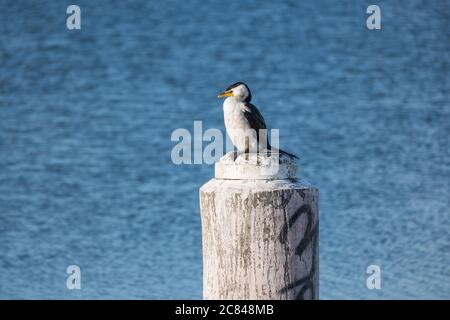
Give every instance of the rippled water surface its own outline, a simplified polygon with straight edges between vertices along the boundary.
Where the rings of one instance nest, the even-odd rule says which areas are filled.
[[[382,11],[382,30],[370,32],[365,26],[367,4],[360,1],[228,1],[225,6],[223,1],[76,1],[82,12],[82,30],[68,31],[65,25],[67,3],[56,1],[0,1],[0,64],[0,298],[135,298],[139,299],[202,298],[201,230],[197,189],[213,175],[212,165],[174,165],[170,159],[172,131],[177,128],[193,129],[193,120],[203,120],[203,128],[223,128],[221,104],[214,96],[227,85],[238,80],[246,81],[253,91],[254,101],[272,128],[280,128],[282,148],[301,155],[301,175],[320,188],[320,298],[450,298],[450,169],[449,38],[450,6],[448,1],[377,1]],[[366,267],[372,263],[382,266],[382,290],[366,289]],[[66,290],[66,269],[72,263],[82,267],[82,290]]]

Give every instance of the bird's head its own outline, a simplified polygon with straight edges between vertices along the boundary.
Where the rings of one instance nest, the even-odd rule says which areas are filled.
[[[226,88],[224,92],[220,93],[217,98],[230,97],[234,97],[236,100],[241,101],[250,102],[251,98],[252,98],[250,90],[246,84],[242,82],[238,82],[233,84]]]

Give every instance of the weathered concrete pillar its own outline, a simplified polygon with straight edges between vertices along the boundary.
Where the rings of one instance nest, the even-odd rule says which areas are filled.
[[[303,181],[297,180],[297,164],[285,155],[273,156],[251,154],[247,160],[243,154],[233,161],[232,153],[228,153],[215,165],[215,177],[200,188],[200,202],[202,222],[203,258],[203,299],[317,299],[319,287],[318,212],[318,190]],[[278,164],[278,170],[269,170]]]

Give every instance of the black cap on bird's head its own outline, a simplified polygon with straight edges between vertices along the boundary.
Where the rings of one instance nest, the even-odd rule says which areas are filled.
[[[225,89],[225,91],[219,94],[217,98],[230,97],[234,97],[238,99],[239,100],[246,102],[250,102],[252,97],[251,92],[247,85],[243,82],[236,82]]]

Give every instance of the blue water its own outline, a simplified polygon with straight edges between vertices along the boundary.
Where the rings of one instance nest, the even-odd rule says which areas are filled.
[[[450,298],[450,105],[449,101],[450,3],[445,0],[377,1],[382,13],[382,30],[370,31],[366,29],[366,8],[371,3],[363,1],[203,1],[75,1],[81,8],[82,30],[66,30],[67,1],[0,1],[0,298],[96,299],[101,298],[165,299],[202,298],[201,230],[197,189],[214,175],[212,165],[175,165],[170,161],[172,131],[177,128],[193,129],[193,120],[203,120],[203,128],[223,128],[221,104],[214,96],[229,84],[239,80],[247,82],[270,127],[280,129],[281,147],[301,156],[301,176],[320,188],[320,295],[322,299]],[[381,265],[382,290],[366,289],[366,267],[371,264]],[[66,289],[66,268],[73,263],[81,267],[82,290]]]

